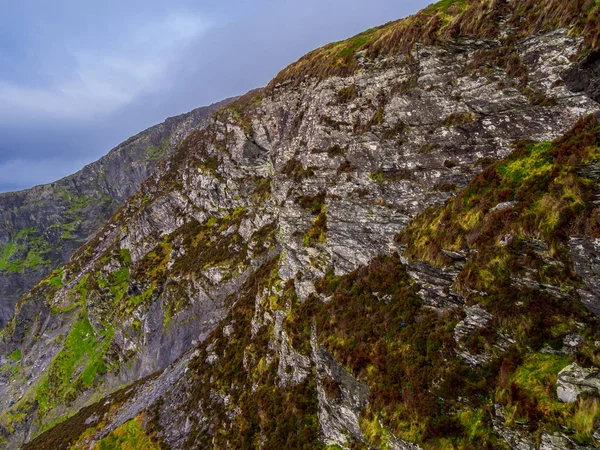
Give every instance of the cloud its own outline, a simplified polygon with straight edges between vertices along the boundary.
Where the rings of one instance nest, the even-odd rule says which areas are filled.
[[[69,47],[74,66],[63,79],[46,86],[27,86],[14,81],[0,80],[0,120],[5,123],[21,121],[25,119],[84,120],[108,114],[128,104],[141,94],[155,89],[168,82],[169,66],[174,63],[186,47],[210,28],[210,22],[203,17],[190,14],[171,14],[165,18],[133,26],[117,39],[111,39],[112,47],[104,48],[96,46],[91,48],[65,43],[65,47]]]

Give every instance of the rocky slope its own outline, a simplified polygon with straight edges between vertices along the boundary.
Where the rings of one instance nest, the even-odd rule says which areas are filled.
[[[204,127],[212,114],[220,108],[228,104],[228,100],[208,107],[196,109],[186,114],[171,118],[160,124],[144,131],[122,143],[101,159],[87,166],[77,173],[53,183],[18,192],[0,194],[0,328],[12,315],[16,301],[45,276],[68,261],[75,250],[92,237],[119,207],[138,190],[140,185],[152,172],[158,163],[164,159],[194,129]]]
[[[317,50],[283,71],[265,90],[251,93],[216,113],[206,129],[192,133],[97,235],[66,264],[24,295],[0,337],[0,427],[6,448],[258,448],[521,449],[592,448],[600,442],[598,287],[600,125],[596,119],[598,75],[595,53],[599,8],[593,1],[442,1],[412,17]]]

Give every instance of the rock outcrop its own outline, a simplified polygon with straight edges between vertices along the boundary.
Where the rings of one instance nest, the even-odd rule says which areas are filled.
[[[600,393],[600,369],[590,368],[583,368],[574,363],[561,370],[558,375],[557,388],[557,395],[560,400],[567,403],[574,403],[578,398],[580,394],[588,392],[596,393]]]

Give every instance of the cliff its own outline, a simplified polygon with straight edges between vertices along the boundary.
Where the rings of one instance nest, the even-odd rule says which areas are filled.
[[[600,444],[600,326],[599,134],[597,45],[599,8],[594,2],[444,0],[413,16],[314,51],[283,71],[267,88],[248,94],[215,113],[207,128],[192,132],[88,243],[19,300],[13,317],[0,333],[0,427],[6,448],[46,449],[77,448],[197,448],[588,449]]]

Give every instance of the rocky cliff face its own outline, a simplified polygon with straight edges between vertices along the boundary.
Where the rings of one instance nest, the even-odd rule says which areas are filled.
[[[49,185],[39,186],[24,191],[0,194],[0,327],[12,316],[16,301],[46,275],[67,262],[75,250],[92,237],[119,207],[138,190],[141,184],[161,161],[193,130],[204,127],[213,113],[227,104],[229,100],[208,107],[196,109],[186,114],[167,119],[164,123],[150,128],[122,143],[101,159],[87,166],[77,173]]]
[[[74,258],[22,297],[0,340],[0,425],[7,448],[112,448],[134,444],[146,448],[460,448],[591,448],[600,442],[596,367],[600,366],[598,311],[598,165],[600,150],[594,93],[595,66],[581,58],[595,43],[597,6],[550,1],[442,1],[415,16],[317,50],[282,72],[266,89],[249,94],[216,113],[206,129],[192,133]],[[573,84],[582,72],[588,81]]]

